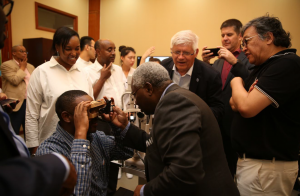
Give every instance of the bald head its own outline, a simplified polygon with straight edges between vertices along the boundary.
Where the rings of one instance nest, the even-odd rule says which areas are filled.
[[[27,52],[25,47],[21,45],[16,45],[12,47],[12,55],[14,59],[18,61],[23,60],[26,58],[27,58]]]
[[[116,49],[115,45],[111,40],[105,39],[101,39],[97,41],[96,40],[95,47],[97,55],[97,59],[99,63],[100,63],[103,67],[105,63],[107,65],[109,64],[115,60],[115,49]]]

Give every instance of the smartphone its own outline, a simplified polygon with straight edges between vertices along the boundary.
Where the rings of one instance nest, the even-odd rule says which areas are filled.
[[[219,56],[218,51],[221,49],[219,48],[208,48],[204,50],[210,50],[210,54],[212,52],[214,53],[210,56]]]
[[[1,106],[3,107],[9,105],[14,109],[19,102],[19,100],[17,99],[12,99],[14,98],[10,99],[7,99],[0,101]]]

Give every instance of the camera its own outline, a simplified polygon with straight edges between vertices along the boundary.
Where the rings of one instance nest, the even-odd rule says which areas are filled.
[[[114,104],[113,106],[111,100],[104,100],[102,99],[98,101],[92,101],[91,104],[90,108],[88,110],[88,115],[89,119],[91,119],[99,116],[99,113],[103,113],[108,114],[113,111]]]

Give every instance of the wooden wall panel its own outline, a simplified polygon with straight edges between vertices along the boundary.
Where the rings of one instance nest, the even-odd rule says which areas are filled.
[[[89,0],[89,11],[88,28],[88,35],[93,38],[95,39],[93,40],[98,40],[100,37],[100,0]]]

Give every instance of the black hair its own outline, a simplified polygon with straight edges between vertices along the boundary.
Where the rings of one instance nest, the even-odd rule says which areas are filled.
[[[88,36],[84,36],[82,37],[81,37],[80,41],[80,45],[81,51],[83,51],[85,46],[86,45],[90,45],[92,40],[94,40],[92,37]]]
[[[234,27],[234,31],[235,31],[237,35],[239,35],[241,31],[242,26],[243,26],[241,22],[239,20],[235,19],[229,19],[225,21],[224,21],[221,26],[220,29],[221,30],[223,29],[221,28],[230,27]]]
[[[151,57],[149,58],[149,62],[159,62],[159,64],[161,64],[161,60],[157,58]]]
[[[65,111],[66,111],[72,114],[74,113],[74,110],[76,106],[75,103],[74,104],[76,98],[79,97],[83,96],[88,95],[87,93],[81,90],[71,90],[65,92],[58,97],[56,102],[55,105],[55,110],[57,115],[60,120],[62,120],[61,115],[62,112]]]
[[[119,52],[121,52],[120,56],[125,57],[127,55],[129,55],[127,54],[131,52],[136,53],[136,51],[131,47],[125,47]]]
[[[274,38],[273,42],[275,46],[279,46],[288,48],[291,47],[291,42],[290,33],[284,30],[280,21],[279,18],[270,16],[267,13],[265,16],[259,17],[252,20],[245,25],[242,30],[242,36],[246,30],[247,29],[251,26],[253,26],[256,30],[259,36],[262,40],[266,38],[267,38],[267,33],[270,32],[273,34]]]
[[[125,45],[121,45],[120,47],[119,45],[119,52],[123,51],[121,50],[127,47]]]
[[[76,36],[80,39],[80,38],[77,32],[73,30],[68,27],[59,27],[54,34],[53,38],[52,49],[51,49],[54,56],[56,53],[56,45],[61,46],[64,52],[66,46],[69,42],[71,38],[71,37]]]

